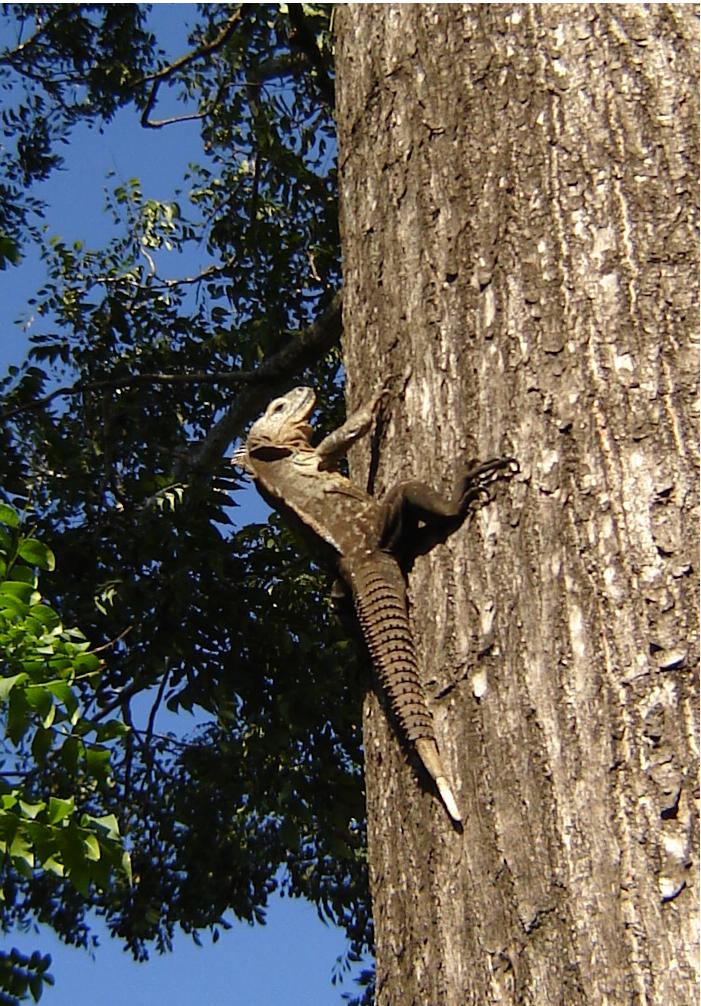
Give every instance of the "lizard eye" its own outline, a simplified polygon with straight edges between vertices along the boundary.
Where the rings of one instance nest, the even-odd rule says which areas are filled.
[[[271,406],[271,410],[270,410],[272,414],[276,414],[284,410],[286,404],[283,400],[279,402],[275,403]]]

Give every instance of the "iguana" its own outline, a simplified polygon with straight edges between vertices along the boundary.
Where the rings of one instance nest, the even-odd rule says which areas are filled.
[[[413,480],[398,484],[379,502],[335,469],[352,444],[369,431],[384,391],[350,416],[343,425],[324,438],[316,448],[309,443],[313,430],[308,421],[317,400],[311,387],[297,387],[270,403],[262,417],[252,425],[244,446],[235,452],[232,461],[250,474],[264,499],[282,514],[287,523],[312,532],[352,593],[355,609],[379,679],[400,729],[415,749],[436,786],[451,818],[460,823],[461,817],[437,748],[432,717],[423,694],[407,608],[405,580],[400,563],[408,545],[415,555],[446,536],[464,520],[470,504],[486,492],[487,486],[499,475],[514,470],[515,462],[507,457],[469,465],[453,500],[447,500],[422,483]]]

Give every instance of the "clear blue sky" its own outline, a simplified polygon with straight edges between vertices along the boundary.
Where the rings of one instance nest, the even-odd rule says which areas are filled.
[[[2,943],[29,952],[37,949],[52,954],[56,986],[45,993],[42,1002],[49,1006],[148,1006],[161,1003],[182,1006],[203,1002],[210,1006],[341,1006],[341,993],[358,991],[351,978],[334,988],[330,982],[333,965],[346,948],[344,932],[319,921],[314,906],[299,900],[273,899],[268,911],[268,925],[261,927],[238,922],[213,945],[207,933],[202,934],[203,947],[199,949],[187,935],[177,934],[174,954],[153,957],[147,964],[136,964],[97,922],[101,945],[93,958],[85,951],[63,946],[49,929],[30,934],[10,933]],[[106,180],[107,171],[115,171],[118,180],[141,177],[145,197],[169,199],[188,160],[200,157],[196,122],[156,131],[140,129],[134,111],[120,113],[101,136],[97,130],[76,129],[69,147],[64,148],[65,169],[57,173],[36,193],[50,204],[47,219],[51,232],[68,241],[80,238],[90,245],[98,245],[109,232],[110,221],[103,211],[103,188],[117,183]],[[28,317],[26,302],[43,281],[39,258],[29,254],[20,266],[0,272],[0,373],[25,357],[28,333],[14,322]],[[190,5],[160,4],[154,12],[153,25],[162,46],[175,56],[183,50],[183,24],[192,9]],[[177,261],[185,275],[189,267],[182,257]],[[245,521],[246,512],[236,512]]]

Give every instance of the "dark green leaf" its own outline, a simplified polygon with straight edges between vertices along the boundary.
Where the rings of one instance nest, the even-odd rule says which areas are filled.
[[[20,522],[18,514],[15,509],[4,503],[0,503],[0,522],[11,528],[17,528]]]
[[[55,569],[55,558],[53,552],[44,544],[36,539],[28,538],[20,541],[18,552],[21,558],[27,562],[44,570],[51,571]]]

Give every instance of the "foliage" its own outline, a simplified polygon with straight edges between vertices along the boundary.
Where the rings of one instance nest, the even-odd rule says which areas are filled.
[[[239,432],[274,388],[312,382],[320,395],[322,422],[340,415],[339,354],[327,339],[316,352],[299,353],[300,333],[334,303],[339,278],[328,5],[201,5],[184,55],[166,54],[150,26],[148,5],[8,5],[0,77],[6,96],[3,124],[8,140],[0,181],[0,253],[11,264],[32,240],[39,240],[47,278],[30,306],[34,318],[29,359],[0,382],[0,480],[7,497],[31,498],[38,538],[50,542],[58,563],[47,592],[65,618],[111,648],[95,695],[77,672],[72,682],[98,725],[117,709],[130,730],[113,742],[112,783],[102,809],[118,819],[132,849],[133,887],[83,887],[79,898],[61,876],[37,883],[16,870],[15,897],[5,924],[39,914],[73,942],[88,942],[85,912],[94,907],[140,959],[151,943],[168,949],[176,924],[190,932],[227,926],[226,914],[259,920],[275,887],[314,900],[322,916],[346,927],[352,957],[365,953],[371,942],[364,843],[360,708],[363,685],[349,645],[333,625],[326,599],[327,582],[275,520],[239,528],[235,522],[245,489],[214,439],[224,421]],[[137,178],[114,182],[106,201],[116,235],[101,249],[42,234],[39,182],[59,165],[57,150],[83,124],[106,130],[114,117],[129,113],[150,129],[179,129],[183,121],[199,123],[202,150],[179,191],[148,199]],[[54,755],[36,770],[37,785],[52,786],[61,775]],[[71,710],[54,697],[54,716],[70,723]],[[182,727],[184,710],[196,716],[190,737]],[[29,679],[16,682],[17,695],[25,695]]]
[[[16,1006],[20,1002],[26,1000],[30,993],[35,1002],[40,1000],[45,985],[54,985],[53,977],[47,972],[52,960],[49,955],[42,956],[38,951],[28,956],[13,948],[8,952],[0,952],[0,1005],[5,1006]]]
[[[110,5],[100,9],[90,5],[25,4],[13,11],[6,6],[4,38],[15,38],[0,53],[0,86],[4,94],[1,118],[6,144],[1,158],[0,215],[8,239],[21,246],[34,213],[41,210],[41,203],[27,192],[33,182],[42,180],[63,163],[55,145],[66,142],[74,125],[83,119],[110,118],[129,93],[129,83],[142,75],[154,45],[154,38],[142,29],[145,14],[139,5]],[[14,105],[11,99],[19,92],[23,97]]]
[[[101,794],[110,784],[110,741],[125,734],[120,721],[97,722],[86,718],[78,690],[97,687],[102,664],[79,629],[66,629],[55,611],[40,598],[37,569],[53,570],[54,554],[39,539],[23,533],[19,514],[7,504],[0,504],[0,700],[4,730],[5,765],[14,766],[0,777],[0,850],[3,855],[1,901],[12,900],[12,878],[15,874],[32,881],[38,869],[66,879],[85,897],[93,884],[106,890],[115,882],[115,874],[130,880],[130,858],[123,846],[115,814],[97,814]],[[0,959],[0,988],[17,997],[27,985],[36,1001],[46,978],[46,958],[22,959],[16,950]],[[50,774],[53,786],[45,786]]]

